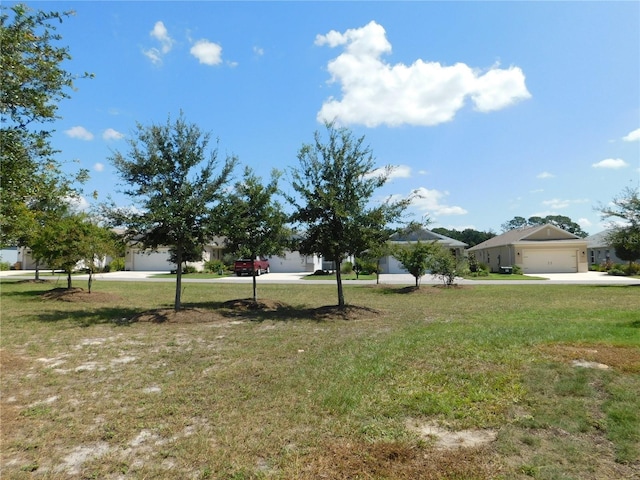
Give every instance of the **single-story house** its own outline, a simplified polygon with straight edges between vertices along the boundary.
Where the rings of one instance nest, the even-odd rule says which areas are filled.
[[[443,235],[441,235],[426,229],[422,228],[406,233],[397,233],[391,236],[390,241],[391,245],[398,245],[414,243],[418,241],[426,243],[431,242],[436,242],[450,249],[457,258],[463,258],[465,249],[468,245],[465,243]],[[397,259],[390,255],[382,258],[379,263],[381,269],[381,273],[390,274],[407,273],[407,271]]]
[[[156,251],[142,249],[133,242],[127,248],[125,254],[125,270],[132,271],[165,271],[176,270],[176,264],[169,261],[170,256],[169,247],[158,247]],[[224,253],[224,239],[220,237],[214,237],[203,249],[203,256],[201,261],[195,262],[187,262],[187,265],[195,267],[199,271],[203,271],[205,262],[213,260],[221,260]]]
[[[587,248],[587,241],[577,236],[551,224],[519,229],[514,229],[468,249],[468,253],[474,253],[476,258],[479,262],[487,264],[492,272],[499,272],[501,267],[519,266],[524,274],[547,273],[572,273],[588,271]]]
[[[297,251],[288,251],[279,256],[272,256],[268,257],[271,272],[276,273],[292,273],[305,272],[312,273],[322,268],[322,257],[315,255],[303,255]]]
[[[125,269],[132,271],[167,271],[176,269],[176,265],[169,262],[170,255],[168,247],[159,247],[156,251],[144,250],[131,244],[126,250],[125,261]],[[313,272],[322,268],[322,258],[316,255],[308,256],[303,255],[296,251],[287,251],[281,255],[268,257],[271,272],[278,273]],[[199,271],[203,271],[205,262],[212,260],[221,260],[226,252],[224,238],[216,237],[204,247],[202,260],[198,262],[188,262],[187,265],[195,267]]]
[[[605,230],[605,231],[586,237],[587,247],[588,261],[590,265],[598,265],[606,263],[608,261],[618,264],[625,264],[627,262],[617,257],[615,253],[615,248],[608,243],[607,237],[611,232],[611,230]]]

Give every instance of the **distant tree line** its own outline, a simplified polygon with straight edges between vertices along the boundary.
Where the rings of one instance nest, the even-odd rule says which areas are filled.
[[[453,229],[447,229],[442,227],[432,228],[432,232],[466,243],[470,248],[496,236],[495,232],[489,231],[480,231],[469,228],[460,231]]]

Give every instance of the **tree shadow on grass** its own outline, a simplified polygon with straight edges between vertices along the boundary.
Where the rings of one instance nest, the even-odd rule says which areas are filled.
[[[163,308],[150,310],[136,314],[131,320],[132,322],[171,323],[207,323],[219,321],[277,322],[290,321],[312,321],[359,320],[371,318],[381,315],[379,311],[372,308],[349,305],[344,307],[332,306],[325,306],[314,308],[303,306],[292,306],[281,302],[264,299],[255,302],[251,299],[236,299],[224,302],[205,302],[184,304],[182,309],[177,312],[171,308]]]
[[[109,323],[120,326],[125,326],[130,324],[130,319],[138,313],[138,310],[126,307],[100,307],[96,308],[71,311],[67,310],[59,310],[53,309],[49,311],[38,313],[36,316],[37,321],[45,323],[55,323],[63,321],[69,321],[79,326],[85,327]]]

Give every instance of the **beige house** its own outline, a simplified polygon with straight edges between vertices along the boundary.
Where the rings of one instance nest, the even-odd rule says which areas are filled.
[[[125,254],[125,270],[130,271],[168,271],[177,269],[175,264],[169,261],[170,256],[169,247],[159,247],[155,250],[146,250],[134,242],[127,246]],[[187,265],[195,267],[199,271],[203,271],[205,262],[212,260],[221,260],[224,253],[224,239],[217,237],[204,246],[202,260],[197,262],[187,262]]]
[[[469,249],[468,253],[474,253],[479,262],[487,264],[492,272],[499,272],[501,267],[519,266],[524,274],[547,273],[572,273],[588,271],[587,241],[554,225],[544,225],[512,230],[488,240]]]

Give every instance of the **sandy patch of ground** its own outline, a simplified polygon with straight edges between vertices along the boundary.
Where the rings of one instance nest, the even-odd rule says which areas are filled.
[[[420,423],[416,421],[410,421],[406,424],[410,430],[417,433],[420,437],[429,442],[434,444],[435,448],[441,450],[446,450],[462,448],[474,448],[483,446],[496,440],[497,436],[497,431],[486,429],[471,429],[454,431],[442,427],[432,423]]]
[[[588,368],[606,369],[611,368],[622,372],[633,373],[640,373],[640,349],[634,347],[616,346],[601,344],[591,344],[587,345],[577,344],[553,344],[539,347],[546,354],[572,364],[577,367]]]

